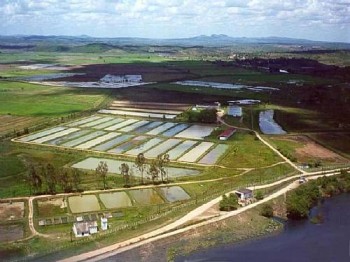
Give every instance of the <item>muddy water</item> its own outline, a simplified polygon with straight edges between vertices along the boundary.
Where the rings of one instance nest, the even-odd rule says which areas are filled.
[[[157,192],[152,189],[140,189],[138,190],[130,190],[129,193],[134,200],[138,203],[143,205],[158,204],[162,203],[164,202]]]
[[[174,186],[170,187],[164,187],[160,188],[161,193],[165,198],[167,201],[172,202],[184,200],[190,199],[190,197],[181,187],[177,186]]]
[[[120,208],[132,206],[131,200],[125,192],[114,192],[112,193],[103,193],[99,195],[100,198],[105,207],[110,209],[113,208]]]

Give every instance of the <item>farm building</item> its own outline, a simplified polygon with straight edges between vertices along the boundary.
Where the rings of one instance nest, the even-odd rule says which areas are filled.
[[[120,83],[131,82],[135,83],[138,82],[142,82],[142,75],[116,75],[106,74],[102,79],[101,77],[100,82],[109,83]]]
[[[107,230],[108,228],[108,219],[105,217],[101,217],[101,230]]]
[[[238,189],[235,193],[239,198],[239,200],[244,201],[248,200],[253,198],[253,191],[249,189],[245,188],[240,188],[242,189]]]
[[[97,221],[89,221],[83,222],[85,221],[81,221],[73,224],[73,231],[76,237],[81,237],[88,236],[92,234],[94,234],[98,232],[98,228]]]
[[[236,129],[234,128],[231,128],[227,129],[224,131],[218,136],[219,140],[226,140],[232,136],[236,131]]]

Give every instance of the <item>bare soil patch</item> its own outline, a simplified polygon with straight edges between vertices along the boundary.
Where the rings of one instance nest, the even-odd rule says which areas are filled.
[[[24,202],[7,202],[5,203],[0,203],[0,219],[1,221],[8,220],[16,220],[20,219],[24,217]]]
[[[348,160],[335,152],[332,151],[317,143],[306,136],[290,136],[280,139],[282,140],[291,141],[300,143],[304,146],[300,146],[302,147],[296,149],[296,156],[298,160],[303,160],[312,158],[313,159],[325,160],[328,161],[338,163],[344,163],[348,162]]]

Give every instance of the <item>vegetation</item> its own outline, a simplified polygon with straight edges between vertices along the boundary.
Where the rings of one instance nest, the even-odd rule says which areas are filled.
[[[219,206],[220,211],[232,211],[237,209],[239,205],[238,204],[238,198],[234,193],[230,193],[229,196],[226,196],[225,193],[222,197],[222,200],[220,201]]]
[[[106,162],[102,161],[101,160],[97,167],[95,171],[96,173],[96,177],[100,178],[101,179],[103,184],[103,188],[104,190],[107,189],[107,180],[108,166]]]
[[[259,190],[257,191],[256,192],[254,195],[257,200],[262,200],[264,197],[263,192]]]
[[[37,165],[39,166],[30,165],[29,170],[27,177],[30,192],[37,194],[54,194],[58,192],[63,192],[67,193],[72,192],[76,192],[80,191],[80,184],[82,175],[80,171],[76,169],[66,168],[56,168],[50,163],[44,165]]]
[[[197,111],[192,110],[184,112],[181,117],[183,121],[191,122],[206,123],[216,123],[217,119],[217,110],[215,109],[203,109],[201,110],[195,110]]]
[[[273,217],[273,206],[272,208],[271,204],[263,204],[260,211],[260,215],[261,215],[265,217],[269,218]]]
[[[302,185],[296,189],[287,194],[286,205],[288,218],[293,219],[306,219],[309,215],[309,210],[323,197],[344,192],[350,192],[350,176],[347,171],[343,170],[339,176],[326,177],[322,177],[315,180]]]

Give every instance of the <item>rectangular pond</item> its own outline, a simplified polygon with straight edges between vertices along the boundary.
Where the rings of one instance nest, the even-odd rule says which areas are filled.
[[[171,137],[172,137],[178,133],[189,127],[189,125],[185,124],[179,124],[174,127],[170,129],[169,129],[160,135],[164,136]]]
[[[144,143],[139,145],[132,149],[124,153],[128,154],[133,155],[139,155],[137,154],[142,153],[158,144],[164,140],[160,138],[152,138],[152,139]]]
[[[119,131],[124,132],[130,132],[137,128],[145,125],[149,123],[149,121],[143,121],[145,120],[141,121],[140,121],[132,124],[123,128],[119,129]]]
[[[145,153],[145,157],[149,157],[154,158],[163,153],[167,151],[171,148],[180,143],[182,141],[179,139],[169,139],[164,142],[156,146]]]
[[[121,135],[105,143],[103,143],[92,148],[93,150],[102,151],[106,151],[111,148],[128,140],[132,138],[134,136],[132,135]]]
[[[61,137],[65,136],[72,133],[81,130],[78,128],[69,128],[64,130],[63,130],[50,135],[33,140],[30,142],[37,143],[44,143],[51,140]]]
[[[110,132],[112,133],[108,133],[104,135],[103,135],[91,140],[77,146],[76,147],[76,148],[81,149],[88,149],[101,143],[116,137],[120,135],[120,133]]]
[[[259,114],[259,126],[261,131],[265,134],[278,134],[276,135],[286,134],[286,133],[278,123],[276,123],[273,117],[274,115],[274,110],[267,110],[265,111],[261,111]]]
[[[249,86],[237,84],[222,83],[218,82],[202,81],[188,80],[184,80],[186,81],[178,81],[173,84],[175,84],[189,86],[205,87],[210,88],[229,89],[240,89],[244,88],[249,87]]]
[[[201,142],[201,143],[186,153],[181,157],[177,160],[179,161],[190,162],[196,162],[196,160],[200,158],[201,154],[202,155],[215,144],[211,142]]]
[[[99,194],[99,197],[103,204],[107,209],[111,209],[128,207],[132,206],[132,204],[131,200],[127,194],[125,193],[127,192],[112,192],[108,193],[103,193]]]
[[[111,126],[107,128],[104,129],[108,131],[113,131],[121,128],[132,124],[136,122],[138,122],[138,120],[132,119],[128,119],[124,121]]]
[[[131,111],[113,110],[103,109],[98,111],[99,113],[108,114],[118,115],[127,116],[132,116],[141,117],[148,118],[146,117],[152,118],[171,119],[173,119],[177,116],[174,114],[163,114],[147,112],[135,112]]]
[[[66,135],[64,137],[60,137],[49,141],[45,142],[47,144],[54,145],[58,145],[66,142],[73,139],[84,135],[92,131],[87,129],[85,130],[81,130],[77,132]]]
[[[152,205],[164,203],[163,199],[162,199],[156,191],[152,189],[139,189],[135,190],[131,190],[128,192],[133,199],[139,204],[144,205]]]
[[[131,169],[133,169],[133,174],[138,177],[142,176],[141,175],[140,173],[134,165],[134,162],[128,161],[100,158],[91,157],[77,163],[71,166],[74,168],[89,170],[95,170],[98,165],[100,161],[104,161],[107,163],[108,167],[110,173],[119,174],[120,174],[120,170],[119,169],[122,163],[124,163],[128,164]],[[172,167],[167,167],[168,173],[169,178],[173,178],[185,176],[195,176],[199,174],[201,172],[195,169],[191,169]],[[146,165],[146,168],[149,168],[149,165]]]
[[[197,141],[185,140],[187,141],[185,141],[178,145],[174,148],[167,152],[169,155],[170,160],[175,160],[181,156],[183,154],[197,143],[199,142]]]
[[[123,152],[128,150],[134,147],[139,144],[143,141],[147,139],[149,137],[145,136],[137,136],[131,140],[119,146],[108,151],[108,152],[113,153],[120,154],[118,153],[123,153]]]
[[[68,198],[69,207],[72,213],[78,213],[91,212],[98,211],[100,210],[100,206],[97,197],[94,195],[81,195],[77,196],[72,196]]]
[[[80,120],[74,121],[67,124],[65,125],[72,127],[81,125],[95,120],[102,118],[102,116],[91,116]]]
[[[24,236],[24,232],[23,225],[19,224],[10,224],[6,225],[0,225],[0,242],[7,242],[19,240],[23,238]]]
[[[152,122],[148,124],[135,129],[134,131],[133,129],[133,132],[138,133],[144,133],[151,130],[164,123],[165,122],[156,121],[154,122]]]
[[[102,123],[106,123],[105,122],[113,120],[113,118],[111,117],[102,117],[102,118],[95,120],[91,122],[86,123],[82,125],[79,126],[83,128],[89,127],[92,127]]]
[[[107,132],[100,131],[96,131],[92,133],[91,133],[73,140],[67,142],[62,144],[62,146],[68,147],[72,147],[76,146],[85,142],[93,139],[97,137],[105,134]]]
[[[124,119],[118,118],[114,118],[113,120],[106,122],[92,127],[95,129],[103,129],[109,127],[113,125],[121,122],[125,120]]]
[[[197,162],[201,164],[206,164],[211,165],[216,163],[221,156],[225,153],[229,146],[224,144],[219,144],[202,158]]]
[[[17,140],[23,142],[27,142],[35,139],[49,135],[66,129],[66,127],[56,127],[49,129],[33,134],[25,136]]]
[[[242,108],[243,107],[231,105],[227,107],[227,114],[234,117],[241,117],[243,113]]]
[[[169,202],[173,202],[186,200],[190,199],[190,197],[184,189],[179,186],[173,186],[169,187],[163,187],[159,188],[160,191],[163,197]]]
[[[214,126],[200,125],[193,125],[181,132],[174,136],[177,137],[193,139],[203,139],[211,134],[215,128]]]
[[[159,126],[154,129],[149,131],[149,132],[146,133],[149,135],[157,135],[172,127],[173,127],[178,123],[164,123],[164,124]]]

